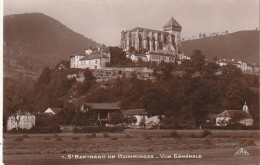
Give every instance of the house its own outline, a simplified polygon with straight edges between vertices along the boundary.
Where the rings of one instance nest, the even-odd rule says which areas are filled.
[[[223,112],[217,115],[216,120],[216,126],[225,126],[232,120],[230,119],[238,120],[238,122],[246,126],[252,126],[253,124],[253,120],[252,116],[249,112],[248,105],[247,107],[246,102],[242,110],[226,110]]]
[[[50,108],[46,109],[44,113],[51,115],[54,115],[58,113],[61,109],[62,108]]]
[[[65,69],[70,68],[70,62],[68,61],[61,61],[60,63],[56,65],[56,68],[59,69]]]
[[[154,125],[158,125],[160,123],[159,116],[156,116],[148,117],[147,112],[146,113],[145,109],[135,109],[131,110],[123,110],[122,112],[124,116],[129,117],[135,117],[137,121],[136,122],[129,125],[127,125],[133,128],[144,128],[145,125],[145,128],[150,128]]]
[[[31,127],[35,125],[35,119],[36,121],[35,115],[32,115],[32,114],[28,112],[24,112],[18,111],[17,113],[10,116],[7,121],[7,129],[8,131],[13,129],[14,128],[19,129],[17,128],[24,129],[28,129],[33,128]]]
[[[81,110],[81,111],[85,112],[83,111],[93,110],[97,111],[98,117],[98,121],[101,126],[102,124],[102,126],[107,124],[109,120],[109,117],[110,113],[116,112],[120,112],[120,108],[118,104],[119,103],[86,103],[82,105]]]
[[[185,56],[185,54],[183,52],[179,51],[178,54],[178,56],[181,61],[186,60],[191,60],[191,58],[187,56]]]
[[[146,56],[148,61],[152,62],[156,62],[158,64],[162,62],[162,61],[165,62],[173,62],[171,63],[175,62],[176,55],[175,57],[175,55],[171,53],[159,52],[148,52]]]
[[[132,54],[129,56],[132,61],[137,62],[140,60],[145,62],[149,61],[148,60],[145,54]]]
[[[110,53],[108,49],[104,48],[99,48],[98,50],[94,51],[90,48],[88,49],[86,49],[84,53],[79,53],[74,55],[70,57],[70,68],[74,68],[87,69],[85,68],[92,69],[101,69],[105,67],[107,62],[110,62]]]

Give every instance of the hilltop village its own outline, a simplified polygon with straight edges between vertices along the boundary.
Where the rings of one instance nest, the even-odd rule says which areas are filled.
[[[162,123],[180,128],[201,128],[202,125],[207,126],[225,127],[231,123],[239,123],[245,126],[253,126],[254,119],[249,110],[255,102],[250,100],[250,107],[245,103],[252,94],[244,86],[239,93],[248,92],[248,96],[238,96],[232,91],[238,83],[244,84],[246,83],[257,84],[256,80],[251,77],[258,74],[259,68],[255,65],[237,59],[220,59],[216,57],[212,60],[206,59],[201,50],[194,50],[193,56],[187,56],[181,49],[181,35],[182,27],[173,17],[164,25],[162,31],[138,27],[121,32],[120,47],[107,47],[103,45],[96,47],[89,47],[84,50],[71,56],[69,61],[60,61],[53,70],[45,69],[35,86],[35,93],[40,93],[34,99],[36,100],[43,97],[41,91],[48,91],[44,99],[56,98],[45,105],[37,104],[42,110],[31,112],[21,109],[7,118],[7,130],[20,129],[29,129],[37,125],[37,119],[46,126],[49,120],[64,131],[71,131],[76,129],[80,126],[121,126],[135,128],[162,128]],[[228,83],[225,91],[219,90],[227,81]],[[64,101],[77,106],[73,108],[65,105]],[[182,125],[177,123],[183,123],[188,118],[193,119]],[[46,121],[35,116],[43,115]],[[249,76],[249,79],[243,78],[244,74]],[[238,97],[234,104],[232,99]],[[224,92],[231,91],[229,96]],[[211,85],[217,87],[211,90]],[[70,110],[77,109],[77,113]],[[56,124],[53,120],[60,121]],[[223,84],[213,84],[219,82]],[[232,84],[229,82],[237,82]],[[231,109],[223,109],[227,107]]]

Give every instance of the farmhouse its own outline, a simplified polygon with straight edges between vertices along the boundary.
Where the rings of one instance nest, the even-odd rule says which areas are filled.
[[[76,54],[75,55],[70,57],[70,68],[76,68],[87,69],[85,68],[92,69],[101,69],[105,67],[106,67],[106,63],[110,61],[110,54],[108,50],[104,48],[102,50],[101,48],[96,51],[92,51],[92,49],[88,48],[90,49],[86,49],[84,53],[80,53]]]
[[[33,126],[35,125],[35,115],[32,115],[32,114],[28,112],[24,112],[18,111],[17,113],[10,116],[7,121],[7,130],[12,130],[14,128],[19,129],[17,128],[24,129],[29,129]]]
[[[50,108],[46,109],[44,113],[51,115],[54,115],[58,113],[61,109],[62,108]]]
[[[156,116],[148,117],[147,112],[146,113],[145,109],[134,109],[132,110],[124,110],[121,112],[125,115],[124,116],[128,117],[132,116],[130,117],[134,117],[138,120],[136,122],[131,124],[132,125],[127,125],[133,128],[143,128],[145,126],[146,128],[150,128],[154,125],[158,125],[160,121],[158,116]]]
[[[56,65],[56,68],[59,69],[66,69],[70,68],[70,62],[68,61],[61,61],[60,63]]]
[[[220,114],[217,115],[216,120],[216,125],[219,126],[226,126],[227,124],[228,123],[232,121],[230,120],[234,120],[237,121],[242,124],[246,126],[252,126],[253,124],[253,119],[251,114],[249,113],[248,106],[246,104],[243,106],[243,110],[226,110]]]
[[[109,119],[109,114],[113,112],[118,112],[120,111],[120,107],[119,107],[118,103],[86,103],[82,105],[81,110],[81,111],[85,112],[83,111],[93,110],[97,111],[98,115],[98,121],[100,125],[106,125],[108,123]]]

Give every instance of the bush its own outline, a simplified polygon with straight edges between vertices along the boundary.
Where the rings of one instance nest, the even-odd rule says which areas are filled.
[[[71,139],[73,140],[80,140],[80,138],[76,136]]]
[[[63,141],[63,139],[59,137],[55,140],[58,141]]]
[[[56,134],[52,137],[55,138],[59,138],[59,136],[60,135]]]
[[[192,138],[197,138],[197,136],[193,133],[191,133],[190,136]]]
[[[43,140],[50,140],[50,137],[44,137]]]
[[[204,138],[207,137],[207,136],[212,134],[210,130],[203,130],[202,135],[200,135]]]
[[[92,138],[92,135],[86,135],[86,138]]]
[[[171,131],[170,133],[170,137],[174,138],[179,137],[181,136],[175,131]]]
[[[92,138],[95,138],[96,136],[96,134],[94,133],[92,133]]]
[[[130,135],[126,135],[125,138],[130,139],[132,138]]]
[[[213,145],[212,139],[210,138],[206,138],[204,141],[204,145]]]
[[[105,138],[109,138],[109,135],[107,133],[103,133],[103,137]]]
[[[239,146],[245,147],[248,146],[256,146],[256,143],[252,140],[247,140],[249,139],[245,140],[244,140],[239,143]]]
[[[86,127],[78,128],[74,129],[74,132],[77,133],[92,133],[107,132],[123,132],[126,127],[111,127],[97,126],[99,127],[95,126],[84,126]]]
[[[29,138],[28,134],[24,134],[23,137],[24,138]]]
[[[144,139],[147,140],[151,140],[152,138],[152,136],[144,136]]]
[[[15,138],[15,141],[23,141],[23,137],[19,136]]]
[[[110,139],[112,140],[118,140],[118,138],[114,137],[112,138]]]

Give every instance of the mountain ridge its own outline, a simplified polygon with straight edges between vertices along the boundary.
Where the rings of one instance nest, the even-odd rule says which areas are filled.
[[[70,56],[83,50],[89,46],[96,47],[94,46],[101,45],[94,41],[80,34],[75,32],[64,25],[60,22],[42,13],[27,13],[25,14],[20,14],[10,15],[4,16],[3,25],[4,34],[3,38],[4,44],[4,71],[5,75],[11,74],[16,71],[20,72],[16,69],[21,69],[25,71],[31,71],[37,74],[41,72],[44,67],[48,66],[52,67],[60,61],[63,60],[68,60]]]
[[[238,59],[249,62],[250,63],[254,63],[259,64],[259,31],[255,30],[243,30],[245,31],[240,31],[232,33],[230,33],[226,35],[221,35],[210,37],[208,37],[192,40],[183,41],[182,44],[181,51],[183,51],[187,56],[191,56],[193,51],[196,49],[200,49],[206,56],[209,60],[212,60],[216,55],[220,58],[231,59]]]

